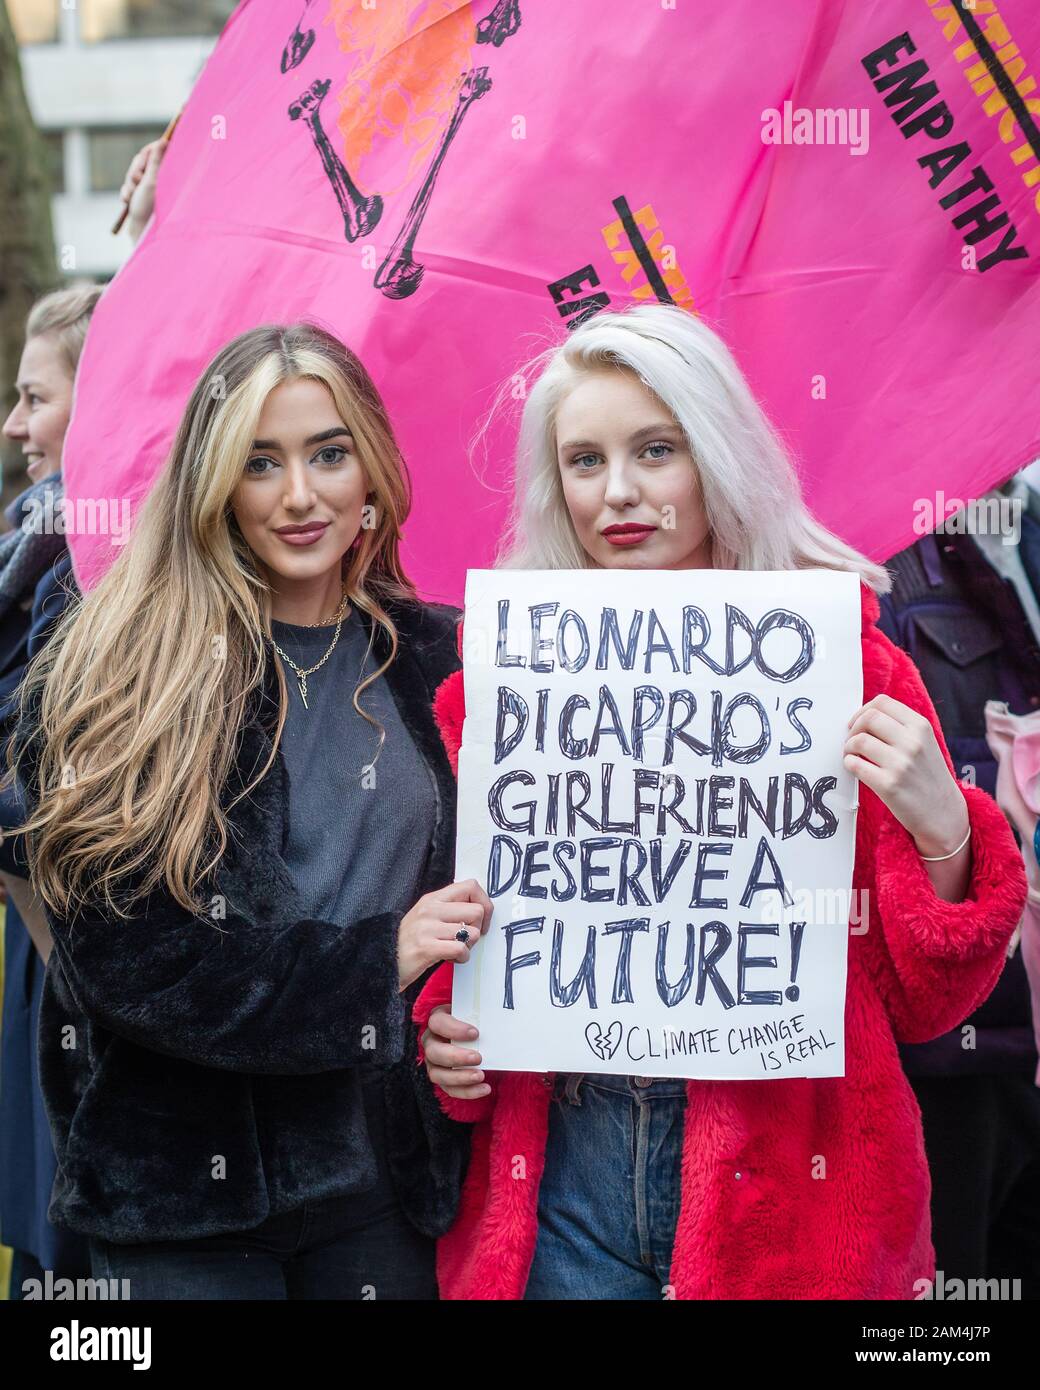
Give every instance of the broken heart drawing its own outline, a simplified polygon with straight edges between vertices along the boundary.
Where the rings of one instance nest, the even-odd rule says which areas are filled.
[[[585,1030],[585,1038],[592,1052],[602,1061],[607,1061],[611,1059],[620,1045],[622,1034],[622,1024],[616,1019],[605,1032],[597,1021],[589,1022]]]

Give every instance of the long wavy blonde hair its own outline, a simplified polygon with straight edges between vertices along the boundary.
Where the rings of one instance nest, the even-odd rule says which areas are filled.
[[[308,378],[324,383],[354,438],[376,524],[362,527],[343,561],[347,600],[372,618],[371,648],[378,627],[387,635],[390,655],[355,691],[355,706],[368,719],[357,698],[390,665],[397,653],[397,632],[383,602],[416,597],[399,560],[400,530],[410,508],[409,476],[379,392],[358,357],[319,326],[305,323],[258,327],[231,341],[209,364],[192,392],[165,468],[143,504],[132,538],[95,588],[64,611],[49,641],[29,666],[21,688],[20,717],[39,704],[39,797],[35,812],[23,825],[30,876],[39,895],[57,915],[70,916],[78,904],[101,897],[111,914],[127,918],[130,905],[163,883],[179,904],[198,914],[206,909],[195,891],[225,853],[229,831],[221,794],[232,768],[237,736],[270,658],[276,661],[280,708],[271,756],[240,796],[248,795],[271,767],[286,718],[287,696],[282,663],[266,653],[263,637],[270,639],[271,592],[230,510],[265,402],[272,389],[291,379]],[[20,758],[11,742],[7,765],[15,771]]]

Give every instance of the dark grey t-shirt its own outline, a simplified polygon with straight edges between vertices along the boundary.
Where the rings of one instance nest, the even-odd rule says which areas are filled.
[[[402,720],[383,676],[358,697],[363,709],[387,729],[382,749],[373,767],[380,731],[357,713],[352,700],[357,683],[379,666],[375,655],[366,656],[368,637],[355,611],[344,622],[338,643],[324,665],[307,678],[307,704],[304,708],[296,673],[283,661],[288,691],[288,711],[281,744],[289,776],[289,834],[285,857],[306,916],[343,925],[387,911],[406,912],[416,900],[437,817],[437,793],[433,777]],[[314,665],[326,651],[335,633],[334,625],[306,628],[272,621],[273,641],[304,670]]]

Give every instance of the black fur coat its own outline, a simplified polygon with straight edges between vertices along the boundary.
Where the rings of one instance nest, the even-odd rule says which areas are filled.
[[[396,957],[397,915],[385,912],[348,925],[300,919],[282,852],[287,840],[288,775],[280,749],[271,770],[251,795],[232,809],[230,844],[215,872],[211,894],[224,898],[226,917],[215,921],[186,912],[164,891],[151,894],[125,923],[96,910],[82,910],[70,921],[48,916],[54,941],[41,1005],[39,1047],[40,1075],[59,1164],[48,1217],[56,1224],[101,1239],[128,1243],[190,1238],[251,1228],[270,1215],[371,1186],[376,1175],[367,1139],[357,1064],[385,1064],[388,1161],[402,1207],[418,1230],[436,1237],[453,1221],[468,1151],[468,1128],[445,1118],[419,1065],[410,1005],[423,981],[399,994]],[[384,677],[438,788],[438,818],[420,892],[453,880],[456,785],[430,710],[438,684],[458,666],[455,609],[400,602],[391,609],[400,637],[399,655]],[[266,678],[243,725],[227,797],[249,781],[268,756],[277,710],[277,679],[270,647]],[[36,803],[37,724],[32,710],[15,730],[28,802]]]

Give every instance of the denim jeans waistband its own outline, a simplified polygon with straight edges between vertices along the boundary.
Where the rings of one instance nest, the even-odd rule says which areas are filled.
[[[652,1078],[639,1075],[580,1073],[561,1073],[556,1076],[554,1095],[573,1104],[580,1104],[581,1089],[588,1087],[631,1100],[646,1101],[681,1099],[686,1095],[686,1080],[682,1078]]]

